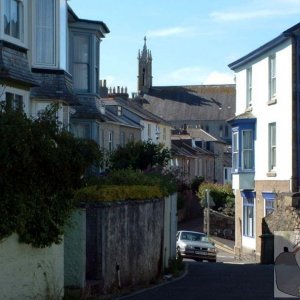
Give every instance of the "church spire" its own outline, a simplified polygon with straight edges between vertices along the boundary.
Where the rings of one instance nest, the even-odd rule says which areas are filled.
[[[142,52],[139,49],[138,58],[138,93],[142,92],[147,92],[150,88],[152,85],[152,56],[151,51],[147,49],[147,39],[145,35],[144,40],[144,44]]]

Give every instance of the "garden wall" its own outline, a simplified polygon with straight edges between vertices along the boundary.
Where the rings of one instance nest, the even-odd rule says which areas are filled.
[[[210,209],[209,222],[210,231],[210,235],[213,235],[232,240],[234,240],[235,236],[235,224],[234,217],[228,216],[222,213]],[[206,207],[204,210],[204,232],[207,232],[207,223],[208,222],[207,213],[208,211]]]
[[[92,203],[86,204],[75,214],[71,227],[67,231],[65,237],[65,278],[66,286],[75,286],[82,288],[83,282],[87,286],[91,284],[96,285],[101,292],[107,292],[120,286],[128,286],[149,283],[162,273],[165,252],[164,241],[164,225],[165,203],[164,198],[144,201],[129,201]],[[173,224],[176,219],[176,198],[169,198],[168,206],[173,207],[172,218],[167,221]],[[81,270],[69,271],[72,265],[80,266]],[[170,237],[166,241],[173,244],[175,253],[175,239]],[[80,255],[73,250],[79,248]],[[86,240],[86,248],[82,242]],[[170,234],[173,235],[174,229],[172,229]],[[175,202],[171,205],[170,200]]]
[[[0,242],[0,299],[61,299],[64,294],[64,271],[63,248],[63,244],[59,245],[55,245],[45,248],[34,248],[27,244],[19,243],[17,234],[14,234]]]

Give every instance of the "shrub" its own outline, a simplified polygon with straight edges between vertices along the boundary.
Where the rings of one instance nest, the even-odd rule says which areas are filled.
[[[199,198],[202,206],[204,207],[207,205],[206,202],[206,190],[210,190],[210,195],[214,202],[214,208],[219,211],[219,208],[223,208],[228,203],[232,202],[231,198],[232,199],[234,199],[234,195],[232,191],[231,185],[223,185],[215,183],[203,182],[199,187],[199,189],[197,195]]]
[[[57,109],[54,105],[37,119],[30,119],[21,111],[14,111],[3,104],[0,108],[0,139],[1,143],[0,152],[0,184],[1,188],[0,199],[0,212],[1,216],[0,229],[0,240],[14,232],[18,233],[21,242],[27,243],[37,247],[45,247],[61,241],[65,225],[74,207],[73,190],[81,186],[83,176],[90,165],[99,163],[101,157],[101,153],[96,143],[91,141],[76,139],[69,133],[60,130],[55,118]]]
[[[130,168],[134,169],[145,170],[150,169],[156,166],[160,166],[162,167],[166,165],[168,161],[171,157],[171,152],[167,149],[164,148],[162,144],[157,145],[149,141],[139,141],[137,142],[130,142],[123,146],[119,146],[111,155],[109,160],[110,160],[111,169],[125,169]]]
[[[78,201],[92,202],[103,201],[112,201],[135,200],[141,200],[150,199],[161,198],[165,196],[163,192],[159,186],[136,185],[124,186],[116,185],[118,186],[112,185],[105,186],[91,186],[83,188],[79,190],[75,193],[75,199]]]

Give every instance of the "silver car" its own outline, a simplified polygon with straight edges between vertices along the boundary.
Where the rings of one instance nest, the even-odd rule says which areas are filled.
[[[177,240],[176,245],[177,253],[181,255],[184,258],[189,258],[198,261],[208,260],[210,262],[216,262],[216,248],[212,242],[209,239],[206,234],[199,232],[182,230],[177,232],[176,239]]]

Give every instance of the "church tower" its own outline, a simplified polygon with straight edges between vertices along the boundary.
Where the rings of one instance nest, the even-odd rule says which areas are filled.
[[[151,51],[147,49],[146,40],[146,36],[144,39],[144,46],[142,52],[139,49],[138,58],[138,84],[137,89],[138,87],[138,93],[145,93],[149,90],[152,85],[152,58]]]

